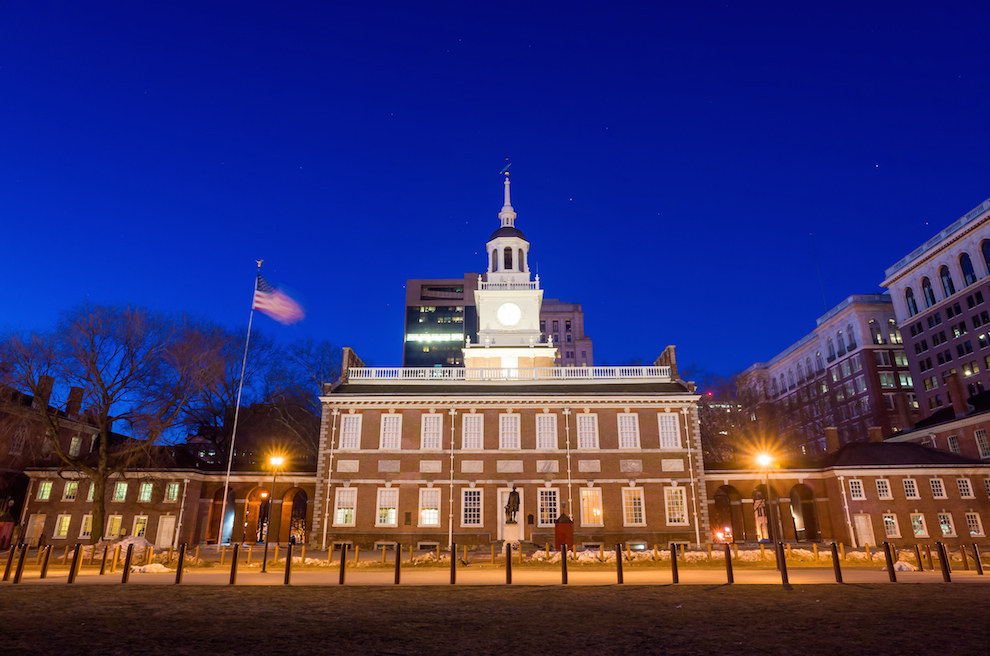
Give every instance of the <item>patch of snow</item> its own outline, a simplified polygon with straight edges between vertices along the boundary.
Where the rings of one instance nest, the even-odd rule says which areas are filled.
[[[173,571],[169,568],[159,563],[151,563],[153,564],[138,566],[131,566],[131,573],[167,573]]]

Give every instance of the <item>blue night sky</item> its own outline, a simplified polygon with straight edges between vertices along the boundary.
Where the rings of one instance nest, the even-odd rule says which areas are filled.
[[[137,304],[168,312],[186,311],[241,330],[247,322],[256,258],[265,258],[264,275],[302,301],[309,317],[287,328],[261,317],[255,325],[284,341],[307,335],[354,347],[372,365],[400,365],[406,278],[453,277],[485,268],[483,249],[501,205],[500,167],[512,158],[513,202],[547,295],[582,304],[598,364],[654,359],[667,344],[677,344],[679,361],[726,375],[772,356],[813,329],[817,317],[850,294],[878,292],[883,270],[990,195],[990,54],[987,3],[865,4],[659,3],[651,8],[603,3],[353,3],[64,3],[9,0],[0,7],[0,222],[4,243],[1,328],[36,329],[52,326],[59,312],[82,302]],[[813,253],[819,254],[824,302]]]

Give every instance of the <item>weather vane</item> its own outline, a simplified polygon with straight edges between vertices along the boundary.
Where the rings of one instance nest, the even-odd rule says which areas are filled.
[[[509,158],[506,158],[506,165],[501,169],[500,174],[503,174],[507,176],[509,175],[509,169],[511,166],[511,162],[509,162]]]

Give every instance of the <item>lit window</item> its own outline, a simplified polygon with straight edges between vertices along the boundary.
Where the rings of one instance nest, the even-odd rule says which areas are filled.
[[[957,484],[960,496],[963,498],[974,498],[973,490],[970,480],[965,478],[961,478],[957,480]]]
[[[67,538],[71,517],[70,515],[58,515],[56,519],[53,538],[58,539],[63,539]]]
[[[382,450],[398,450],[401,446],[401,426],[402,414],[383,414],[381,422],[380,441],[379,448]]]
[[[422,415],[421,434],[421,449],[426,450],[440,450],[442,447],[442,437],[443,415],[434,413]]]
[[[857,500],[862,500],[866,499],[864,487],[861,480],[853,479],[849,481],[850,494],[852,499]]]
[[[521,448],[520,424],[520,415],[516,414],[501,414],[499,417],[499,448],[505,450],[517,450]]]
[[[686,502],[685,488],[681,487],[666,487],[664,490],[666,517],[666,523],[669,525],[688,525]]]
[[[891,489],[888,479],[876,479],[876,486],[879,499],[892,499]]]
[[[172,482],[167,484],[166,488],[165,501],[174,502],[178,500],[180,484],[176,482]]]
[[[946,495],[943,483],[941,479],[930,479],[930,485],[933,497],[941,499],[947,498]]]
[[[892,514],[883,514],[883,524],[886,538],[899,538],[900,534],[898,525],[896,515]]]
[[[93,502],[94,498],[95,483],[90,482],[87,494],[87,502]]]
[[[397,526],[398,488],[379,488],[377,492],[376,520],[375,526]]]
[[[903,486],[906,499],[919,499],[920,497],[917,487],[916,481],[913,479],[903,479]]]
[[[119,482],[115,484],[113,497],[113,501],[120,502],[125,501],[128,487],[128,483],[124,482]]]
[[[152,495],[153,487],[152,483],[141,483],[139,488],[138,502],[150,502]]]
[[[912,530],[914,537],[928,537],[928,533],[924,515],[920,513],[913,513],[910,515],[912,526]]]
[[[341,416],[341,428],[340,449],[359,449],[362,423],[362,415],[358,414],[346,414]]]
[[[599,449],[598,419],[597,414],[577,414],[578,449]]]
[[[467,414],[463,416],[463,425],[462,448],[465,450],[479,450],[483,448],[483,415],[477,414]]]
[[[92,534],[93,519],[92,515],[83,515],[80,532],[79,538],[83,539],[90,538]]]
[[[680,427],[680,421],[679,416],[673,413],[659,413],[658,417],[660,440],[660,448],[681,448]]]
[[[975,436],[980,457],[984,459],[990,458],[990,442],[984,429],[977,429],[975,432]]]
[[[626,449],[638,449],[640,445],[638,414],[634,413],[622,413],[617,415],[619,443],[619,448]]]
[[[542,450],[553,450],[558,448],[557,425],[557,418],[555,414],[538,414],[536,417],[537,441],[537,449]]]
[[[419,490],[419,526],[430,527],[436,527],[440,526],[440,510],[441,490],[438,488],[424,488]]]
[[[553,526],[556,520],[559,516],[558,490],[553,488],[542,488],[538,490],[538,525],[542,527]]]
[[[956,453],[960,453],[959,441],[957,436],[949,436],[947,439],[947,445],[950,452]]]
[[[74,481],[69,481],[65,483],[63,491],[63,501],[72,501],[76,499],[78,491],[78,482]]]
[[[355,526],[356,497],[356,488],[337,488],[335,495],[334,526]]]
[[[623,526],[645,526],[644,497],[642,488],[627,488],[622,488],[623,512]]]
[[[462,505],[461,522],[462,526],[482,526],[482,491],[478,489],[464,489],[462,492]]]
[[[121,531],[122,519],[122,515],[112,515],[107,518],[106,538],[115,538],[119,536]]]
[[[46,501],[50,499],[52,489],[53,485],[52,481],[42,481],[39,485],[37,499],[41,501]]]
[[[984,532],[979,514],[974,512],[969,512],[965,514],[968,532],[969,531],[969,536],[976,537],[984,536]]]
[[[602,497],[602,492],[600,488],[581,488],[581,521],[583,526],[599,526],[603,525]]]
[[[943,536],[948,537],[955,536],[955,531],[951,515],[950,513],[938,513],[938,519],[941,532]]]
[[[132,534],[135,537],[143,537],[146,533],[148,521],[148,517],[143,515],[134,517],[134,522]]]
[[[71,457],[75,457],[79,456],[81,449],[81,438],[78,436],[73,436],[70,441],[69,449],[68,454]]]

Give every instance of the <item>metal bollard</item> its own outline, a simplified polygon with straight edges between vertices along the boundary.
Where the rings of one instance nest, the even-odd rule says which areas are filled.
[[[677,558],[677,548],[675,543],[670,543],[671,564],[672,576],[672,584],[679,584],[679,576]]]
[[[777,542],[777,548],[778,562],[781,574],[782,585],[786,589],[791,589],[787,569],[787,565],[784,550],[783,542]]]
[[[186,543],[182,543],[179,548],[179,558],[177,563],[177,567],[175,579],[175,584],[177,585],[181,584],[183,575],[184,564],[186,548]]]
[[[68,577],[67,583],[71,584],[74,582],[79,570],[81,566],[80,549],[80,544],[76,544]]]
[[[8,558],[3,577],[3,581],[9,580],[9,578],[13,562],[14,562],[14,554],[16,549],[16,545],[11,545],[9,549]]]
[[[506,541],[505,545],[506,555],[506,584],[512,584],[512,547],[510,542]]]
[[[340,546],[340,555],[339,576],[338,585],[344,585],[345,581],[346,560],[347,550],[347,544],[343,542]]]
[[[914,545],[914,550],[918,566],[919,571],[922,572],[924,571],[923,560],[919,546],[916,542]]]
[[[27,545],[25,542],[21,547],[12,583],[19,584],[23,573],[25,558],[27,553]]]
[[[885,559],[888,572],[889,579],[891,583],[896,583],[896,573],[894,569],[894,562],[891,548],[889,542],[885,541],[883,543],[883,547],[885,555]]]
[[[124,584],[128,583],[130,571],[130,567],[133,554],[133,549],[134,545],[132,543],[128,545],[125,558],[121,581],[123,585]]]
[[[561,569],[562,585],[567,585],[568,583],[567,555],[568,553],[566,544],[561,544]]]
[[[831,545],[831,550],[833,567],[836,583],[843,583],[840,560],[837,545],[833,542]]]
[[[401,575],[401,544],[396,543],[395,550],[394,575],[394,585],[400,585]]]
[[[968,559],[964,544],[959,546],[962,561],[963,569],[968,572],[969,568]]]
[[[225,563],[226,555],[226,545],[222,545],[220,551],[220,564],[221,568]],[[171,552],[170,554],[169,561],[171,558]]]
[[[731,550],[730,546],[727,542],[724,546],[725,562],[727,584],[734,584],[734,579]]]
[[[925,544],[926,553],[928,558],[929,569],[934,569],[934,563],[930,545],[929,544]]]
[[[49,563],[50,557],[51,545],[48,545],[44,550],[41,566],[39,579],[45,579],[47,574]]]
[[[977,544],[973,543],[973,548],[975,564],[975,567],[978,575],[984,575],[980,552]]]
[[[108,549],[109,549],[108,545],[105,545],[100,568],[99,575],[105,575],[106,566],[108,555]]]
[[[111,566],[110,570],[111,574],[116,572],[117,565],[121,549],[119,545],[117,545],[114,550],[113,555],[111,562]]]
[[[232,548],[231,567],[229,581],[229,585],[235,585],[237,575],[239,543],[234,543]]]
[[[617,543],[615,549],[617,573],[617,584],[623,584],[623,571],[622,560],[623,556],[622,551],[622,543]]]
[[[456,543],[451,543],[450,558],[450,584],[452,585],[456,584]]]
[[[951,582],[950,570],[949,569],[947,551],[941,541],[936,541],[936,548],[937,550],[944,582],[948,583]]]
[[[284,576],[284,585],[290,585],[291,575],[292,553],[292,549],[293,545],[291,542],[287,545],[286,556],[286,560]]]

